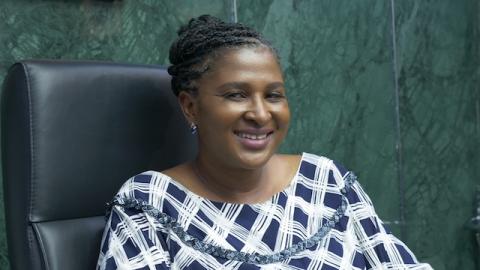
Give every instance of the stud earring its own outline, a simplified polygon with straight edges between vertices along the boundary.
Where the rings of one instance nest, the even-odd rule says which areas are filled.
[[[190,131],[192,134],[196,134],[197,133],[197,129],[198,129],[197,125],[196,125],[192,122],[190,125]]]

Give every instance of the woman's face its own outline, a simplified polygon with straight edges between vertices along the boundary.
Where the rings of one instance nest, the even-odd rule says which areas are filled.
[[[190,97],[192,101],[190,107],[191,115],[190,120],[197,124],[198,128],[200,158],[230,167],[235,168],[254,169],[266,164],[284,138],[287,132],[290,116],[281,69],[275,57],[268,48],[263,47],[253,48],[242,48],[228,49],[214,60],[209,71],[196,81],[198,92],[197,97]]]

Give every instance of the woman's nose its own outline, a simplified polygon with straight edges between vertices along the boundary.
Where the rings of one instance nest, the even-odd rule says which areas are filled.
[[[262,98],[255,98],[251,103],[248,110],[245,114],[245,118],[248,120],[252,121],[261,126],[265,125],[269,121],[271,120],[272,116],[268,105],[264,99]]]

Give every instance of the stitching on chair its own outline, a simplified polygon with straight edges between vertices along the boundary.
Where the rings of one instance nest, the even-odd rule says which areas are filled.
[[[33,137],[34,131],[33,121],[32,104],[33,106],[32,98],[30,82],[30,75],[28,67],[22,61],[21,64],[23,66],[26,76],[27,92],[28,96],[29,112],[29,116],[30,138],[30,160],[31,164],[30,179],[29,209],[29,213],[28,213],[30,217],[34,205],[33,201],[33,196],[35,188],[35,173],[34,166],[36,158],[35,159],[34,142],[34,135]]]
[[[28,67],[22,62],[20,62],[24,70],[26,76],[27,94],[28,98],[29,112],[30,144],[30,187],[28,196],[29,200],[28,213],[28,217],[27,223],[28,221],[27,228],[30,226],[31,213],[33,208],[33,196],[35,188],[34,186],[35,182],[34,180],[35,176],[34,164],[35,160],[34,144],[33,131],[34,131],[33,124],[32,105],[32,101],[30,81],[30,76]],[[33,233],[28,233],[28,239],[30,248],[34,248],[34,241],[32,237],[34,237]],[[33,230],[33,225],[32,228]]]

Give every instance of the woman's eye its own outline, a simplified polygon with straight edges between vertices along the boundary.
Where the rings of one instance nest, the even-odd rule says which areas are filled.
[[[277,101],[281,100],[285,98],[285,95],[281,93],[273,92],[275,93],[270,93],[267,95],[267,99],[275,101]]]
[[[228,93],[224,95],[225,98],[233,100],[240,100],[246,97],[243,93],[239,92],[231,92],[233,93]]]

